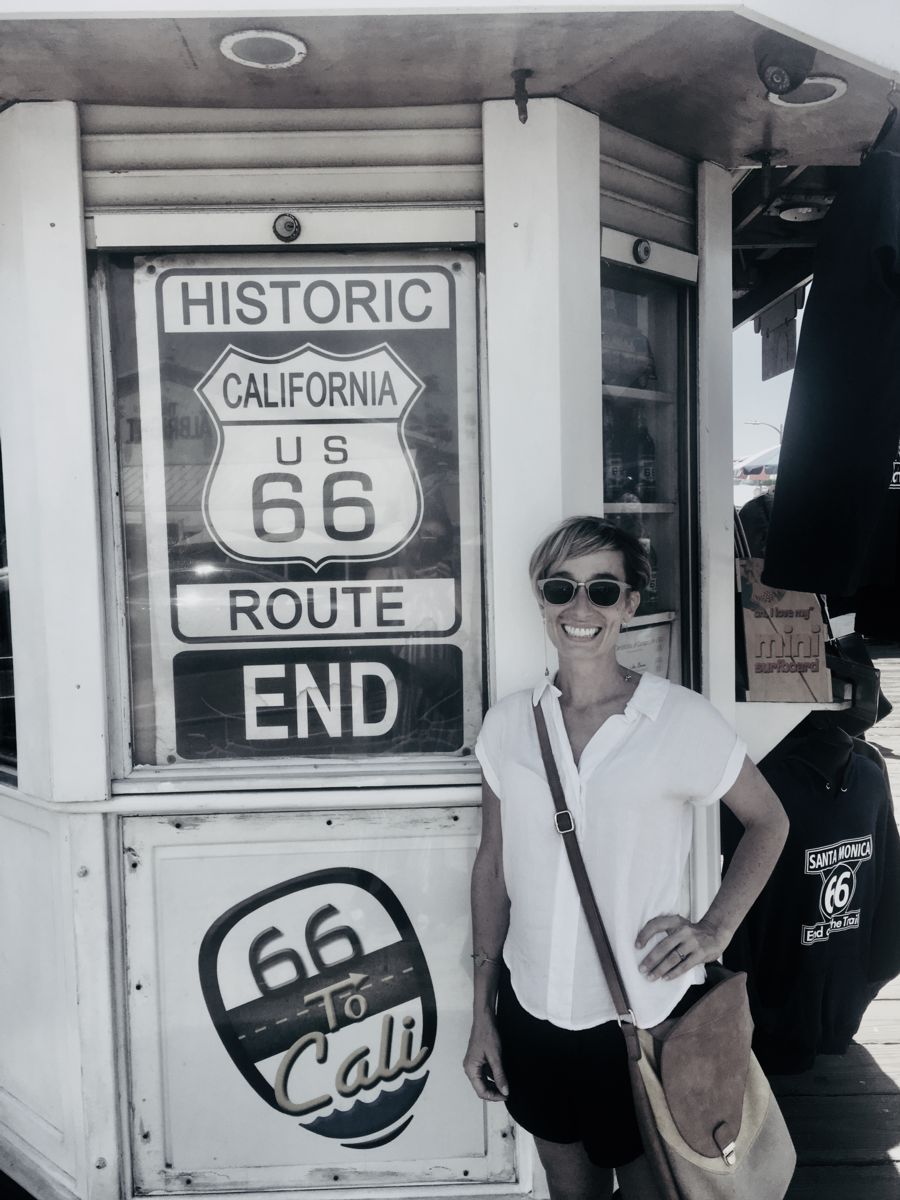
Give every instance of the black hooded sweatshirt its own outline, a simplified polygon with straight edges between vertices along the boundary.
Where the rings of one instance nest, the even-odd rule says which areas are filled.
[[[836,728],[784,740],[759,766],[783,804],[791,822],[787,842],[770,879],[737,932],[723,959],[728,968],[747,971],[751,1010],[755,1024],[754,1050],[767,1073],[798,1073],[810,1068],[817,1053],[844,1053],[857,1030],[865,1010],[881,986],[900,972],[900,843],[886,772],[877,751]],[[723,805],[722,835],[726,867],[743,830]]]

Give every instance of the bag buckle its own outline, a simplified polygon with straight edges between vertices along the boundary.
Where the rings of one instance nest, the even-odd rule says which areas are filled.
[[[735,1140],[729,1140],[723,1145],[724,1140],[729,1137],[730,1131],[726,1122],[720,1122],[713,1131],[713,1137],[720,1151],[723,1160],[727,1166],[734,1167],[737,1161]]]
[[[561,834],[566,834],[573,833],[575,829],[575,824],[574,819],[569,809],[565,809],[554,813],[554,822],[557,832]],[[560,821],[567,821],[568,823],[564,828]]]
[[[631,1026],[636,1028],[636,1019],[633,1011],[629,1008],[625,1014],[617,1014],[616,1019],[618,1025],[621,1029],[624,1024],[630,1024]]]

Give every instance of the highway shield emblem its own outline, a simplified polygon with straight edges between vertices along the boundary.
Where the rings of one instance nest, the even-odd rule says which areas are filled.
[[[422,488],[404,433],[405,420],[425,385],[386,342],[354,354],[337,354],[308,343],[284,355],[265,359],[230,344],[195,388],[215,424],[219,443],[204,487],[203,514],[211,536],[229,556],[245,562],[301,562],[315,569],[335,560],[372,561],[390,556],[413,537],[422,518]]]

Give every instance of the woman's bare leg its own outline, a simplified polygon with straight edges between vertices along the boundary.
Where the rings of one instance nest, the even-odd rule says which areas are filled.
[[[615,1170],[622,1194],[622,1200],[661,1200],[661,1195],[657,1187],[648,1160],[644,1154],[630,1163]]]
[[[590,1161],[582,1143],[561,1144],[547,1141],[536,1137],[535,1142],[540,1160],[546,1172],[551,1200],[611,1200],[613,1174],[612,1169],[597,1166]]]

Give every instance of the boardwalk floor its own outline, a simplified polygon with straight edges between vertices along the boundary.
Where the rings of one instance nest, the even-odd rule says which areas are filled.
[[[773,1083],[798,1151],[798,1170],[786,1200],[900,1200],[900,979],[884,988],[870,1006],[851,1049],[843,1056],[820,1056],[811,1070],[802,1075],[775,1079]],[[869,647],[882,675],[882,687],[895,709],[867,737],[880,749],[888,765],[896,811],[900,816],[900,647]]]

